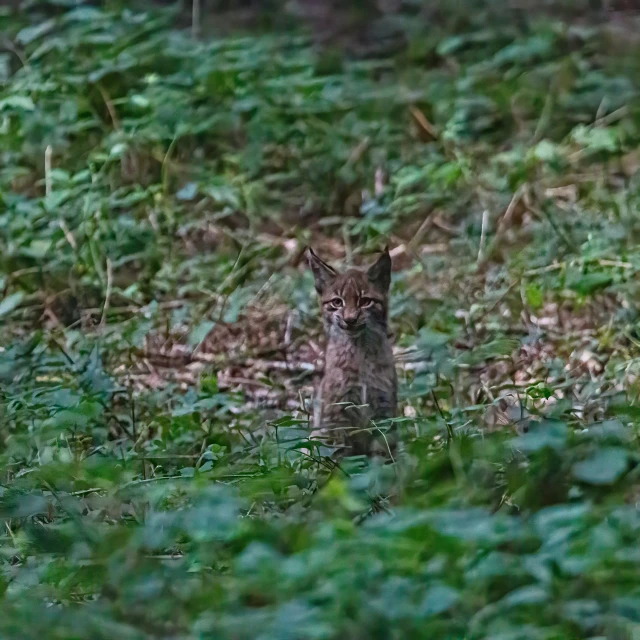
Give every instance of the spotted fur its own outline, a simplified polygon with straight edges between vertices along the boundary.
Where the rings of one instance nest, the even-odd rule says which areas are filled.
[[[388,296],[391,273],[391,260],[387,250],[366,272],[355,269],[340,273],[324,262],[309,248],[308,255],[320,303],[327,340],[325,359],[325,373],[317,391],[315,420],[316,432],[341,447],[347,455],[389,453],[393,446],[393,439],[383,435],[376,425],[377,420],[394,417],[397,410],[397,380],[388,328]]]

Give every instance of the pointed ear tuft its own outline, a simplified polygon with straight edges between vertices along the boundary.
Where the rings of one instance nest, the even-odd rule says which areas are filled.
[[[338,274],[335,270],[326,263],[320,259],[310,247],[308,247],[307,252],[309,265],[314,275],[315,287],[318,294],[322,295],[322,294],[330,283],[334,281]]]
[[[384,251],[377,261],[367,270],[367,275],[372,285],[381,292],[386,294],[389,289],[391,278],[391,260],[387,246]]]

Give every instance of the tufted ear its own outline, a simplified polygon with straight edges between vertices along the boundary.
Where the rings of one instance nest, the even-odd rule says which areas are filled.
[[[385,247],[384,251],[377,261],[367,270],[367,275],[372,285],[382,293],[386,294],[389,289],[391,278],[391,259],[388,251],[388,247]]]
[[[308,246],[307,251],[309,265],[314,275],[315,285],[316,291],[321,295],[326,290],[327,286],[333,282],[338,275],[338,273],[330,266],[319,258],[312,249]]]

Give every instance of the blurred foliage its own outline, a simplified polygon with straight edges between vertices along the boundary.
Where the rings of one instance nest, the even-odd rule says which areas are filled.
[[[638,49],[633,13],[620,25],[578,3],[496,15],[496,3],[405,3],[378,16],[402,36],[392,47],[375,38],[343,56],[314,42],[306,30],[193,37],[174,7],[138,9],[111,3],[52,0],[0,8],[0,514],[0,635],[4,638],[278,638],[636,638],[640,632],[638,389],[638,233],[640,127]],[[298,315],[300,335],[318,330],[311,279],[296,266],[288,244],[323,243],[357,258],[388,240],[406,250],[394,273],[392,321],[403,356],[401,384],[405,454],[392,466],[347,459],[341,469],[299,450],[309,443],[304,410],[265,412],[235,386],[222,387],[220,366],[210,361],[193,384],[134,385],[135,367],[147,357],[152,335],[175,341],[175,326],[190,349],[197,349],[216,326],[235,327],[264,296]],[[517,391],[529,429],[487,428],[484,415],[508,391]],[[253,382],[273,390],[281,383],[266,376]]]

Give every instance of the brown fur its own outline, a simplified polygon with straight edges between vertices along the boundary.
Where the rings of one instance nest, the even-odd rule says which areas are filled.
[[[397,409],[397,380],[388,328],[388,294],[391,272],[391,260],[386,250],[376,263],[365,272],[352,268],[341,274],[321,260],[309,249],[309,263],[314,274],[316,290],[319,296],[327,340],[325,359],[325,372],[317,393],[315,421],[316,432],[344,449],[346,455],[393,453],[393,439],[383,435],[374,423],[378,420],[395,417]]]

